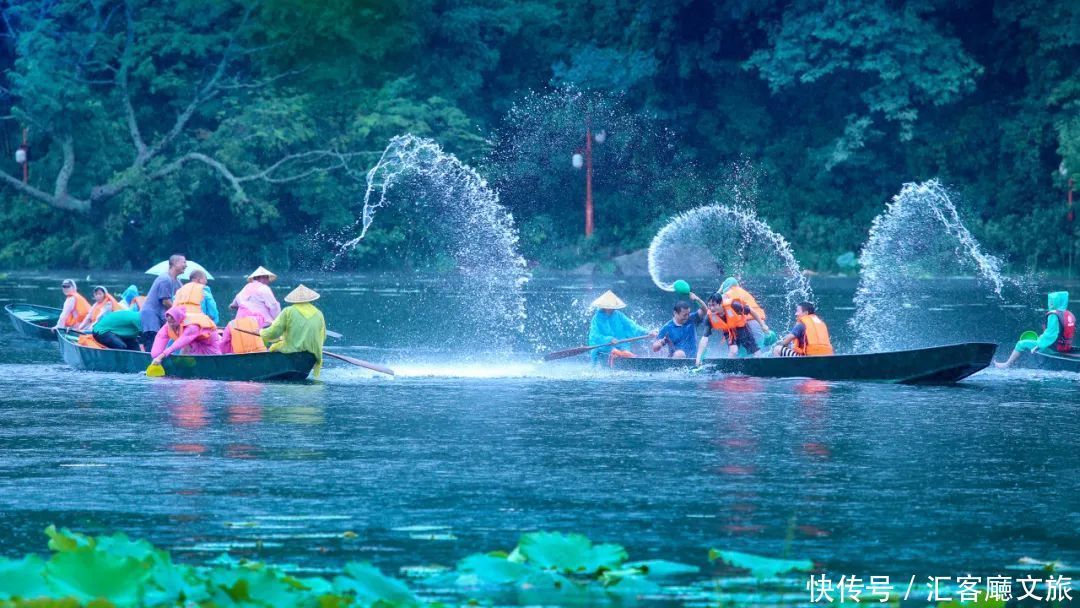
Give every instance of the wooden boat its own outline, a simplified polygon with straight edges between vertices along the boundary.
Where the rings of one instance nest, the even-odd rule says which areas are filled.
[[[964,343],[917,349],[875,353],[804,357],[784,357],[705,359],[701,371],[708,373],[733,374],[773,378],[808,378],[836,381],[870,381],[912,384],[947,384],[956,382],[987,367],[991,362],[998,345],[991,343]],[[694,360],[661,358],[623,358],[615,360],[615,368],[619,370],[652,372],[695,368]]]
[[[164,377],[237,381],[294,381],[306,379],[317,361],[311,353],[291,353],[265,352],[261,353],[217,355],[173,355],[163,359]],[[121,373],[143,373],[152,361],[148,352],[111,349],[99,349],[81,346],[77,342],[77,335],[62,333],[59,340],[60,353],[65,363],[80,370]]]
[[[1073,348],[1069,353],[1057,352],[1036,352],[1032,357],[1025,357],[1021,359],[1024,365],[1055,371],[1063,371],[1080,372],[1080,348]]]
[[[5,305],[5,309],[16,331],[23,336],[49,341],[56,340],[56,333],[50,329],[55,325],[61,314],[61,309],[30,304],[18,303]]]

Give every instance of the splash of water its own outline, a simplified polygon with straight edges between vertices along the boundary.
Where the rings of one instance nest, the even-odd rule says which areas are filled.
[[[696,208],[675,216],[653,238],[648,251],[649,271],[654,283],[661,289],[672,291],[675,280],[712,279],[719,283],[727,276],[737,276],[744,284],[747,277],[781,277],[786,307],[791,308],[799,301],[811,299],[812,291],[786,239],[774,231],[751,210],[724,205],[710,205]]]
[[[462,320],[467,341],[477,340],[490,347],[494,342],[507,347],[507,329],[522,333],[526,314],[522,290],[529,277],[525,261],[517,252],[518,234],[512,215],[500,204],[498,195],[477,172],[431,140],[407,134],[392,139],[375,165],[367,172],[363,211],[359,235],[340,244],[338,258],[367,238],[377,214],[395,206],[412,205],[398,211],[407,215],[408,229],[422,234],[424,245],[432,249],[430,256],[437,262],[444,258],[464,283],[468,297],[456,307],[445,298],[422,302],[422,307],[438,311],[441,324],[459,320],[445,318],[449,311]],[[443,293],[456,291],[448,287]]]
[[[947,191],[936,179],[920,183],[907,183],[872,223],[868,239],[860,254],[861,278],[855,297],[856,312],[850,323],[856,335],[855,349],[861,352],[921,347],[946,339],[970,339],[972,328],[955,336],[948,334],[949,326],[938,327],[934,320],[941,316],[927,311],[933,304],[932,298],[947,299],[948,293],[935,293],[938,278],[974,275],[983,289],[988,289],[995,299],[1004,302],[1003,290],[1010,285],[1019,287],[1018,282],[1003,275],[1001,260],[986,253],[964,225]]]

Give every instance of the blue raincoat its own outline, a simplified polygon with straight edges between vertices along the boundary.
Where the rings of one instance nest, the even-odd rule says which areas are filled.
[[[1015,347],[1015,351],[1029,352],[1036,347],[1040,350],[1050,350],[1057,341],[1061,330],[1059,321],[1056,315],[1046,317],[1046,328],[1040,335],[1037,340],[1019,340]],[[1069,300],[1069,294],[1066,290],[1048,293],[1048,310],[1066,311]]]
[[[594,314],[590,324],[590,328],[588,340],[589,345],[607,344],[613,339],[617,340],[629,338],[647,334],[648,330],[642,327],[618,310],[613,310],[610,315],[601,310],[597,310]],[[611,352],[611,345],[590,351],[593,363],[606,361]]]

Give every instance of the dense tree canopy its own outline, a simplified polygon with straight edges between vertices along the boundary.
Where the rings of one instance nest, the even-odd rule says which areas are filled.
[[[568,266],[645,246],[666,217],[686,208],[718,200],[752,206],[791,241],[803,265],[829,270],[837,254],[860,247],[871,220],[904,182],[938,177],[955,192],[975,235],[1020,266],[1065,267],[1073,232],[1064,220],[1066,179],[1080,175],[1080,5],[1064,1],[821,0],[767,5],[739,0],[399,0],[255,1],[9,0],[0,23],[0,98],[4,143],[0,180],[0,267],[139,267],[177,250],[224,268],[267,262],[281,268],[309,263],[321,236],[347,230],[359,216],[365,172],[392,136],[408,132],[435,140],[489,177],[521,227],[524,254],[541,262]],[[597,235],[587,243],[581,236],[583,175],[570,166],[569,156],[584,144],[586,123],[610,136],[595,148]],[[414,219],[401,213],[382,216],[367,245],[352,254],[349,268],[398,263],[380,254],[379,243],[402,242]],[[31,153],[29,181],[13,158],[26,129]]]

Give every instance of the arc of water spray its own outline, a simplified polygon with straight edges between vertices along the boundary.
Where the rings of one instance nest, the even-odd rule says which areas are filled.
[[[695,247],[708,248],[708,244],[696,242],[679,242],[689,235],[701,237],[701,234],[693,235],[703,226],[715,225],[718,229],[737,230],[743,247],[768,255],[774,255],[783,268],[785,287],[785,302],[790,307],[799,301],[812,299],[812,291],[786,238],[773,230],[751,210],[743,210],[725,205],[715,204],[700,207],[681,213],[670,220],[654,237],[648,250],[648,262],[650,275],[657,286],[665,291],[674,291],[674,282],[678,277],[664,275],[669,269],[664,269],[664,250],[679,247]],[[729,268],[736,265],[724,265]],[[738,252],[731,252],[734,257]]]

